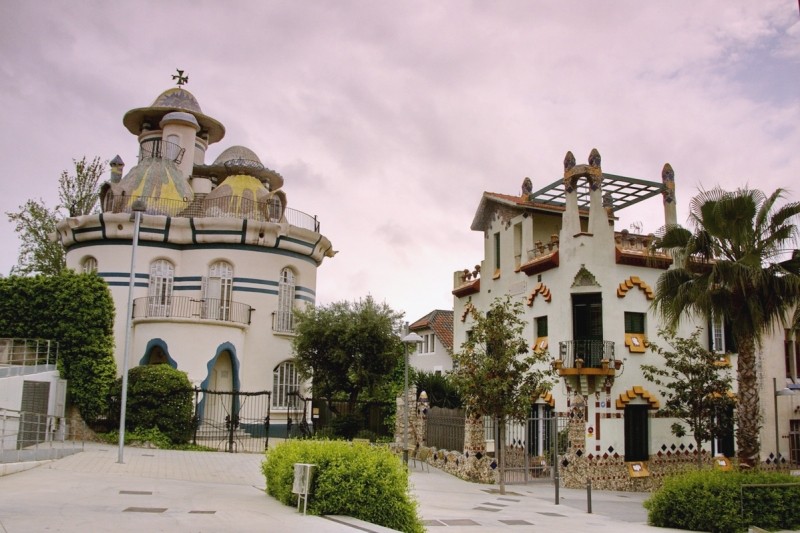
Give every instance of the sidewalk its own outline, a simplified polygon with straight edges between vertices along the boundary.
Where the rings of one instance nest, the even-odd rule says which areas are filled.
[[[150,531],[224,532],[273,531],[292,533],[381,532],[384,528],[342,517],[305,516],[266,495],[260,467],[263,455],[157,450],[125,447],[123,464],[117,464],[118,448],[107,445],[87,444],[85,451],[23,471],[0,477],[0,533],[18,533],[44,530],[61,532],[112,531],[119,533]],[[560,489],[561,503],[555,506],[552,485],[509,486],[505,496],[498,495],[494,486],[469,483],[432,468],[430,472],[411,469],[413,489],[428,531],[446,533],[484,533],[556,529],[561,533],[592,531],[664,532],[669,530],[645,526],[646,516],[641,504],[646,494],[595,492],[593,496],[593,514],[586,513],[586,491]]]

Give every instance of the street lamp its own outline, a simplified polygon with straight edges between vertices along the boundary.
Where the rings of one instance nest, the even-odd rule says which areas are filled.
[[[141,198],[137,198],[131,205],[131,218],[134,222],[134,231],[132,240],[130,273],[128,291],[127,310],[125,332],[125,344],[124,349],[121,394],[119,438],[118,463],[123,464],[126,415],[127,394],[128,382],[128,362],[131,345],[131,327],[133,308],[133,293],[135,277],[135,264],[136,252],[138,244],[141,215],[146,209],[146,204]]]
[[[408,465],[408,433],[409,417],[408,378],[409,356],[409,345],[416,344],[422,341],[422,337],[414,332],[411,332],[401,339],[405,346],[404,367],[404,424],[403,461],[406,466]]]
[[[796,392],[786,387],[780,390],[777,390],[777,378],[773,377],[774,408],[775,418],[775,433],[776,455],[776,461],[780,461],[779,440],[779,431],[778,422],[779,418],[778,413],[778,405],[777,398],[780,396],[790,396],[795,394]]]

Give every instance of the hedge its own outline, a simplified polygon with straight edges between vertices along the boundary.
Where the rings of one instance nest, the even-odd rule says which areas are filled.
[[[732,532],[747,531],[751,525],[770,530],[786,529],[793,530],[800,527],[800,479],[791,475],[772,472],[730,472],[703,470],[683,474],[667,478],[661,488],[643,503],[648,512],[648,522],[654,526],[713,532]],[[792,486],[769,486],[791,482]],[[760,485],[755,487],[741,487],[744,485]]]
[[[410,496],[408,473],[397,456],[387,448],[359,445],[343,441],[293,440],[282,443],[266,452],[266,458],[262,465],[262,471],[266,478],[267,493],[287,505],[297,505],[297,497],[292,491],[295,462],[315,464],[307,512],[317,515],[342,515],[354,517],[375,524],[409,533],[423,533],[425,528],[417,514],[417,502]]]

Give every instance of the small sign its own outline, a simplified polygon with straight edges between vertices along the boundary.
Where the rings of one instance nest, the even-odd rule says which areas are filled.
[[[728,471],[732,469],[731,461],[726,457],[721,455],[714,457],[714,465],[715,469],[724,471]]]
[[[626,465],[628,469],[629,476],[633,478],[645,477],[649,477],[650,475],[649,471],[645,462],[638,461],[636,462],[627,462]]]

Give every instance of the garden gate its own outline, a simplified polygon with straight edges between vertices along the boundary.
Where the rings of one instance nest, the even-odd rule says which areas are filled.
[[[192,443],[228,452],[263,452],[268,446],[271,398],[270,391],[254,392],[230,391],[217,391],[195,388],[195,427]]]

